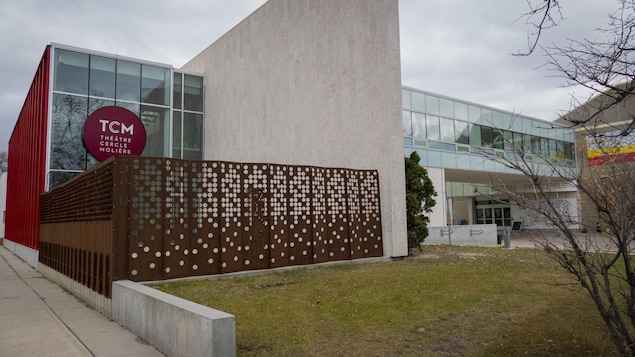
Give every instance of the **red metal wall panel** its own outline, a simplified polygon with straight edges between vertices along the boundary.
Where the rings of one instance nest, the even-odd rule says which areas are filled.
[[[39,249],[39,224],[40,194],[45,190],[46,160],[46,144],[48,121],[50,70],[50,46],[47,46],[44,53],[10,139],[8,149],[7,211],[5,231],[6,239],[33,249]]]

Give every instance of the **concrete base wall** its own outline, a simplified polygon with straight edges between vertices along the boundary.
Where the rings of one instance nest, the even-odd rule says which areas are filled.
[[[41,263],[38,267],[39,272],[48,279],[64,288],[93,308],[109,318],[112,318],[112,301],[104,296],[53,269]]]
[[[497,224],[487,224],[485,225],[469,225],[453,226],[429,227],[429,236],[425,239],[424,244],[441,244],[464,245],[498,245],[497,232]],[[449,229],[450,234],[447,233]]]
[[[28,264],[37,269],[38,265],[39,251],[27,247],[9,240],[5,238],[3,241],[3,245],[6,249],[10,251],[15,255],[19,257]]]
[[[113,298],[112,305],[113,319],[137,335],[145,340],[168,356],[236,356],[236,339],[235,316],[216,310],[158,291],[149,287],[126,280],[113,282]]]

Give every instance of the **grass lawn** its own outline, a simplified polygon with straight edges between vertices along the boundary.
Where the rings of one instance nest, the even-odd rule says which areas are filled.
[[[236,315],[238,356],[549,356],[606,356],[617,355],[603,323],[591,301],[574,281],[538,250],[434,246],[425,246],[422,254],[399,261],[380,263],[350,264],[231,279],[173,282],[152,286],[162,291]]]

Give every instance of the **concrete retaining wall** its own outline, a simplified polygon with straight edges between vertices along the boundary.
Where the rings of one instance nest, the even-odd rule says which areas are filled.
[[[112,319],[111,306],[112,300],[80,283],[57,271],[43,264],[39,264],[37,270],[48,279],[64,288],[93,308],[102,314]]]
[[[170,356],[236,356],[236,338],[235,317],[230,314],[203,306],[159,291],[143,285],[126,280],[113,282],[112,318],[138,336],[146,340],[163,353]]]
[[[3,239],[3,246],[15,255],[19,257],[28,264],[36,269],[38,268],[38,251],[20,244],[19,244],[7,239]]]
[[[425,239],[424,244],[441,244],[464,245],[498,245],[497,232],[497,224],[487,224],[485,225],[462,225],[435,227],[429,227],[429,236]]]

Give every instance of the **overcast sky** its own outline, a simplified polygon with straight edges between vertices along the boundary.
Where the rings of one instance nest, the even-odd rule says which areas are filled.
[[[0,82],[0,151],[6,150],[11,133],[46,45],[52,42],[173,65],[177,69],[204,49],[264,3],[264,0],[188,0],[178,1],[144,0],[0,0],[0,67],[2,75]],[[527,58],[510,55],[527,49],[527,33],[530,28],[523,20],[513,22],[528,9],[526,0],[448,0],[440,1],[418,0],[399,0],[402,73],[402,84],[425,90],[547,120],[554,120],[559,112],[569,110],[570,94],[585,95],[580,89],[560,87],[563,81],[539,66],[546,61],[539,52]],[[561,0],[565,20],[558,27],[547,32],[541,43],[562,42],[568,38],[598,37],[598,33],[591,30],[606,24],[607,16],[617,8],[617,0]]]

